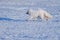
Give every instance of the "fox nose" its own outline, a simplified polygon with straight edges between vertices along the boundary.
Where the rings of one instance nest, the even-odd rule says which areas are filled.
[[[30,14],[28,12],[25,14]]]

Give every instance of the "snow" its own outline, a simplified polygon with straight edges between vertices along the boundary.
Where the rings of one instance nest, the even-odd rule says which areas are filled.
[[[0,0],[0,40],[60,40],[60,1],[58,0]],[[26,14],[26,13],[29,8],[36,10],[40,8],[45,10],[52,14],[54,17],[55,18],[48,20],[50,21],[43,21],[40,19],[39,19],[35,21],[31,20],[32,21],[28,20],[29,15]]]

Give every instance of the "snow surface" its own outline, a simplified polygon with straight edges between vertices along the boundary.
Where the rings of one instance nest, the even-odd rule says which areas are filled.
[[[58,0],[0,0],[0,40],[60,40],[60,1]],[[35,21],[31,20],[31,21],[28,20],[29,16],[29,15],[26,14],[27,10],[30,9],[30,8],[36,10],[40,8],[45,10],[51,13],[54,17],[55,18],[48,20],[50,21],[42,21],[39,19]]]

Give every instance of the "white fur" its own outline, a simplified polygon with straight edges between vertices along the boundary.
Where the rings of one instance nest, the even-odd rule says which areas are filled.
[[[30,9],[29,11],[28,9],[28,14],[29,12],[30,16],[29,20],[33,20],[31,19],[37,20],[38,15],[42,20],[46,19],[47,20],[51,18],[53,18],[53,16],[49,13],[46,11],[42,9],[34,10]]]

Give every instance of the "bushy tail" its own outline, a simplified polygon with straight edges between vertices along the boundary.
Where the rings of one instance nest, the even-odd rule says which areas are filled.
[[[45,17],[49,18],[53,18],[53,16],[47,12],[45,13]]]

